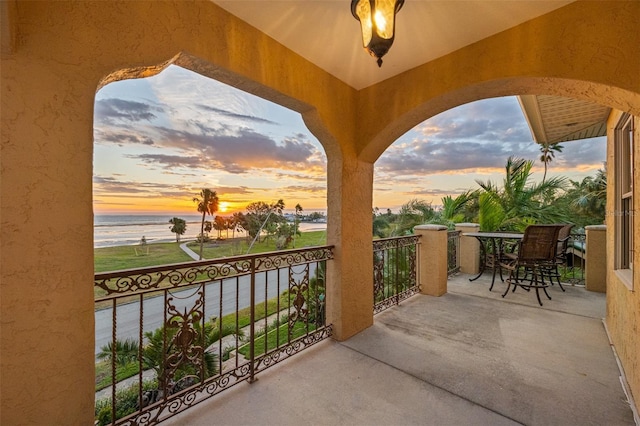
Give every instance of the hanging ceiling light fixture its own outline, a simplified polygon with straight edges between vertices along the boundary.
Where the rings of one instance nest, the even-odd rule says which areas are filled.
[[[377,63],[380,68],[382,64],[382,57],[386,54],[393,43],[395,32],[395,16],[404,4],[404,0],[352,0],[351,5],[351,10],[354,17],[360,21],[364,48],[369,52],[371,56],[378,58]]]

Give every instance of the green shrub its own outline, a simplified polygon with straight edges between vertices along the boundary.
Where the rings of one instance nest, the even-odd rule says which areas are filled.
[[[116,420],[133,413],[138,410],[138,399],[139,395],[138,388],[138,384],[134,384],[126,388],[116,391]],[[112,397],[107,397],[96,401],[95,406],[95,419],[98,426],[104,426],[112,423]],[[145,391],[157,389],[158,385],[157,381],[153,380],[143,381],[143,390]]]

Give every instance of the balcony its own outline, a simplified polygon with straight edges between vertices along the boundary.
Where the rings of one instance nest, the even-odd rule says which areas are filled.
[[[257,382],[241,384],[223,395],[212,398],[167,421],[167,425],[207,425],[217,422],[228,424],[300,424],[304,422],[319,422],[323,424],[516,424],[539,425],[599,424],[634,425],[633,415],[620,384],[618,368],[602,322],[605,312],[605,295],[569,286],[564,294],[555,286],[550,292],[554,302],[539,307],[532,295],[520,290],[503,299],[499,288],[489,293],[489,273],[470,284],[467,274],[459,274],[448,280],[449,292],[441,297],[416,295],[376,316],[373,326],[344,342],[325,340],[299,356],[262,373]]]
[[[618,367],[604,327],[606,296],[570,281],[564,293],[556,286],[550,289],[553,302],[540,307],[534,297],[521,289],[502,298],[503,285],[498,282],[490,293],[490,272],[470,283],[470,275],[460,273],[460,231],[440,232],[441,227],[430,227],[426,234],[374,241],[373,313],[378,313],[373,326],[344,342],[330,341],[331,327],[324,322],[324,269],[331,260],[331,247],[322,247],[96,275],[96,286],[109,293],[97,299],[97,307],[109,303],[112,308],[99,311],[111,317],[96,322],[113,324],[109,334],[114,340],[137,322],[139,373],[129,380],[136,392],[138,410],[130,415],[116,415],[119,424],[210,424],[212,419],[223,419],[224,423],[251,424],[264,423],[285,424],[308,420],[310,415],[329,424],[423,423],[436,424],[507,424],[513,422],[531,424],[633,424],[633,415],[620,382]],[[433,235],[441,239],[448,270],[447,291],[441,298],[419,294],[420,250],[437,258]],[[155,370],[155,392],[139,384],[154,378],[150,368],[143,372],[154,327],[156,343],[164,357]],[[212,318],[212,328],[231,331],[205,344],[206,318]],[[164,296],[164,308],[155,325],[152,318],[158,296]],[[125,326],[131,306],[140,312],[133,325]],[[253,307],[248,325],[239,313],[246,304]],[[97,394],[97,399],[116,395],[111,387]],[[205,367],[207,351],[213,355],[214,368]],[[120,407],[106,407],[102,415],[114,414]],[[278,343],[268,345],[264,336],[272,334]],[[305,354],[288,359],[305,348]],[[115,348],[110,359],[119,359]]]

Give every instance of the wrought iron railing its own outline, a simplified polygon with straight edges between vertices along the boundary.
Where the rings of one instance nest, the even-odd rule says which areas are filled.
[[[331,326],[325,323],[325,278],[326,262],[332,258],[332,246],[323,246],[304,249],[192,262],[148,268],[95,274],[96,304],[96,354],[97,366],[106,364],[106,389],[96,395],[96,424],[155,424],[245,380],[254,381],[255,374],[332,335]]]
[[[418,277],[418,267],[417,256],[419,236],[412,235],[410,236],[381,239],[373,241],[374,273],[374,315],[419,292]]]
[[[572,285],[585,285],[586,251],[586,233],[572,233],[568,241],[565,260],[565,264],[560,269],[561,281],[569,283]]]
[[[447,250],[447,272],[449,276],[450,276],[460,271],[460,238],[462,231],[448,231]]]

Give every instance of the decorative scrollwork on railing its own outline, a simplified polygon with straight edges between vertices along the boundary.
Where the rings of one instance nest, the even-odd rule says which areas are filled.
[[[204,294],[202,290],[197,293],[198,297],[188,311],[186,306],[181,313],[174,303],[174,297],[168,297],[166,305],[166,312],[168,319],[165,323],[165,334],[171,338],[162,351],[166,354],[164,365],[158,378],[162,389],[166,385],[172,387],[171,391],[181,388],[183,384],[201,380],[205,376],[204,365],[205,336],[201,323],[204,313]],[[176,377],[181,372],[182,376],[177,378],[181,383],[176,383]]]
[[[184,286],[214,280],[250,274],[253,272],[272,270],[287,266],[324,260],[333,259],[332,247],[313,247],[311,248],[245,256],[240,256],[233,258],[198,261],[147,268],[101,273],[95,274],[94,286],[103,290],[108,295],[114,295],[128,293],[153,291],[158,289]]]
[[[332,334],[332,329],[330,325],[328,325],[307,334],[276,350],[256,358],[255,371],[257,372],[261,371],[282,361],[324,339],[329,338]]]
[[[262,271],[276,269],[284,267],[319,261],[333,258],[331,249],[326,247],[319,248],[316,248],[292,251],[281,252],[277,252],[256,257],[256,263],[255,267],[256,271]]]
[[[416,235],[409,235],[411,236],[396,237],[374,240],[373,243],[373,251],[380,251],[387,250],[399,247],[415,246],[418,243],[420,236]]]
[[[288,326],[289,339],[290,341],[296,322],[308,322],[309,316],[309,310],[305,293],[308,297],[309,289],[309,267],[307,264],[302,274],[302,278],[297,282],[294,275],[290,270],[289,277],[289,287],[290,297],[294,297],[291,305],[294,309],[292,313],[289,315]]]
[[[410,287],[413,287],[417,285],[417,252],[415,249],[411,249],[409,255],[409,283]]]
[[[447,268],[449,276],[456,273],[460,271],[460,258],[459,254],[460,248],[460,241],[461,231],[448,231],[447,248],[447,261],[448,265]]]
[[[374,253],[374,300],[380,300],[384,298],[384,257],[382,253]]]
[[[373,266],[374,284],[374,315],[392,306],[396,305],[402,300],[418,292],[417,279],[417,248],[420,236],[413,235],[409,236],[374,240]]]
[[[250,374],[250,369],[249,364],[244,364],[235,369],[218,376],[208,379],[200,386],[190,388],[175,394],[165,403],[148,407],[140,411],[137,415],[130,417],[119,423],[132,426],[157,424],[176,414],[185,410],[205,399],[215,395],[227,389],[240,382],[248,379]]]

